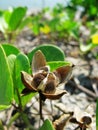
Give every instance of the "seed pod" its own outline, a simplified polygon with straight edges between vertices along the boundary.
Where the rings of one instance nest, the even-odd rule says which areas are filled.
[[[83,123],[88,125],[91,124],[92,120],[90,116],[84,116],[81,118],[81,122],[83,122]]]
[[[43,81],[46,76],[46,74],[44,73],[38,73],[36,74],[35,74],[32,81],[32,85],[36,87],[34,88],[38,88],[38,87],[42,81],[42,79]]]
[[[44,92],[44,93],[53,94],[56,90],[55,81],[53,80],[49,81],[48,81],[45,87]]]

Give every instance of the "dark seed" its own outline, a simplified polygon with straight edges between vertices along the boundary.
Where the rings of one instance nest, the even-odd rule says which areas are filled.
[[[83,116],[85,117],[82,117],[81,121],[86,124],[89,125],[92,121],[91,117],[87,116]]]
[[[56,90],[54,81],[52,80],[53,81],[48,81],[45,87],[45,88],[44,92],[48,94],[50,94],[51,92],[51,94],[55,92],[55,90]]]
[[[41,82],[45,77],[46,76],[41,73],[39,73],[35,75],[33,79],[32,84],[33,85],[37,88]]]

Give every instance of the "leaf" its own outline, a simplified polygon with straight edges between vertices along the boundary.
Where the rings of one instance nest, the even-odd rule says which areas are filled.
[[[5,22],[8,24],[12,13],[12,10],[5,10],[3,14]]]
[[[0,105],[0,111],[7,109],[11,106],[11,102],[9,105]]]
[[[6,21],[5,22],[3,15],[3,11],[1,15],[0,13],[0,31],[4,33],[5,33],[5,29],[8,27]]]
[[[17,55],[20,51],[14,46],[9,44],[2,44],[2,46],[7,56],[9,56],[11,54]]]
[[[38,35],[40,32],[40,25],[41,27],[40,21],[42,16],[38,15],[34,15],[36,16],[33,16],[33,20],[32,18],[33,22],[32,30],[35,35]]]
[[[1,45],[0,48],[0,109],[4,109],[8,107],[8,105],[10,105],[12,101],[13,97],[13,83],[10,70],[7,59],[6,55],[3,48],[2,47]]]
[[[23,70],[27,72],[29,71],[30,66],[29,61],[26,55],[25,55],[21,53],[19,53],[16,58],[15,63],[15,71],[14,69],[15,73],[14,71],[15,78],[14,76],[15,79],[14,84],[17,89],[18,87],[19,92],[21,92],[24,87],[21,80],[21,71],[23,71]]]
[[[38,93],[34,92],[36,93],[31,93],[25,96],[21,96],[21,97],[23,108],[31,99],[32,98]]]
[[[50,120],[46,119],[43,124],[41,128],[38,130],[55,130]]]
[[[10,54],[12,55],[10,55],[7,57],[10,69],[10,71],[13,78],[14,75],[14,64],[16,59],[16,55]]]
[[[28,24],[32,22],[32,21],[31,17],[26,17],[28,18],[23,19],[18,28],[18,31],[22,30],[26,25],[30,25]]]
[[[33,25],[32,30],[35,35],[38,35],[40,32],[40,25],[37,23],[33,23]]]
[[[87,45],[82,45],[84,44],[80,43],[80,50],[85,53],[86,52],[90,51],[93,47],[93,44],[91,43]]]
[[[31,63],[32,61],[32,57],[33,59],[34,54],[37,50],[41,50],[44,55],[45,55],[47,63],[49,61],[64,61],[65,57],[64,52],[58,47],[54,45],[50,44],[42,44],[44,45],[40,45],[38,46],[29,53],[28,52],[28,57]]]
[[[24,86],[21,80],[21,71],[24,71],[29,73],[30,65],[28,57],[24,54],[20,53],[19,53],[16,58],[15,63],[15,72],[14,75],[15,75],[14,79],[15,77],[14,81],[14,85],[16,89],[18,89],[19,94],[21,95],[21,93],[24,88]],[[32,94],[25,96],[21,97],[23,107],[25,104],[26,106],[26,104],[31,98],[31,96],[32,98],[34,94]],[[15,98],[16,102],[18,102],[17,93],[15,93]]]
[[[70,65],[71,63],[67,61],[53,61],[51,62],[47,62],[47,63],[50,67],[50,71],[53,71],[58,68],[62,66]]]
[[[10,15],[9,25],[9,29],[12,31],[16,30],[20,24],[22,20],[26,14],[27,8],[25,7],[18,7],[14,9],[11,16]]]

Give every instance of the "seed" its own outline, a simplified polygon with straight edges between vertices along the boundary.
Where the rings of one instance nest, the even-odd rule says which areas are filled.
[[[33,82],[32,80],[32,85],[36,86],[34,87],[37,88],[41,82],[45,77],[47,75],[41,74],[43,73],[39,73],[35,75],[34,74]]]
[[[85,117],[82,117],[81,121],[86,124],[89,125],[92,121],[91,117],[87,116],[83,116]]]
[[[56,89],[54,80],[49,80],[51,81],[48,81],[45,87],[44,92],[48,94],[53,94],[54,93]]]

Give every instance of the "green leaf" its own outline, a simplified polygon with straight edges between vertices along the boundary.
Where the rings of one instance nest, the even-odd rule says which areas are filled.
[[[35,35],[39,35],[40,31],[40,26],[37,22],[36,24],[33,24],[32,30]]]
[[[7,57],[10,69],[10,71],[13,78],[14,75],[14,64],[16,59],[16,55],[10,54],[12,55],[10,55]]]
[[[3,14],[5,22],[8,24],[12,13],[12,10],[5,10]]]
[[[20,24],[22,20],[26,14],[27,8],[25,7],[18,7],[14,9],[10,18],[9,23],[9,29],[12,31],[16,30]]]
[[[8,107],[8,105],[10,105],[12,101],[13,97],[13,83],[10,70],[9,67],[6,55],[3,48],[2,47],[1,45],[0,48],[0,109],[3,109]]]
[[[50,71],[52,71],[62,66],[70,65],[71,63],[67,61],[53,61],[51,62],[47,62],[47,63],[50,67]]]
[[[23,19],[18,28],[18,31],[22,30],[25,26],[30,24],[32,21],[31,17],[26,17],[28,18]]]
[[[29,94],[24,96],[21,96],[21,99],[23,107],[29,102],[31,98],[35,96],[37,93],[33,93],[33,92]]]
[[[32,62],[32,58],[34,54],[37,50],[41,50],[45,56],[46,58],[47,63],[49,61],[64,61],[65,57],[64,52],[58,47],[54,45],[50,44],[42,44],[44,45],[40,45],[35,48],[29,53],[28,52],[28,57],[30,61],[31,62]]]
[[[44,123],[40,129],[38,130],[55,130],[50,120],[46,119],[44,122]]]
[[[15,74],[14,79],[15,77],[14,82],[14,86],[17,90],[18,89],[19,94],[21,95],[22,90],[25,88],[21,80],[21,71],[25,71],[29,73],[30,67],[29,59],[28,58],[25,54],[19,53],[16,58],[15,63],[15,71],[14,76]],[[31,95],[23,96],[21,98],[22,104],[23,106],[27,104],[26,103],[31,99],[31,96],[32,98],[34,94],[29,94]],[[15,98],[16,102],[18,102],[19,103],[17,95],[17,93],[15,93]]]
[[[7,109],[11,106],[11,102],[10,105],[0,105],[0,111]]]
[[[40,32],[40,27],[42,23],[40,22],[41,20],[42,15],[35,15],[35,17],[34,15],[32,19],[33,23],[32,30],[35,35],[38,35]]]
[[[93,44],[91,43],[87,45],[83,45],[81,42],[80,46],[80,50],[85,53],[86,52],[90,51],[93,47]]]
[[[2,44],[2,46],[7,56],[11,54],[17,55],[20,51],[14,46],[9,44]]]
[[[98,99],[97,99],[96,112],[96,130],[98,130]]]
[[[6,28],[8,27],[6,21],[5,21],[3,16],[1,14],[0,19],[0,31],[4,33],[5,33]]]
[[[23,70],[27,72],[29,72],[29,70],[30,66],[29,61],[27,56],[21,53],[19,53],[16,58],[15,63],[15,74],[14,72],[15,78],[15,83],[14,83],[17,88],[18,88],[19,92],[21,92],[24,87],[21,80],[21,71],[23,71]]]

